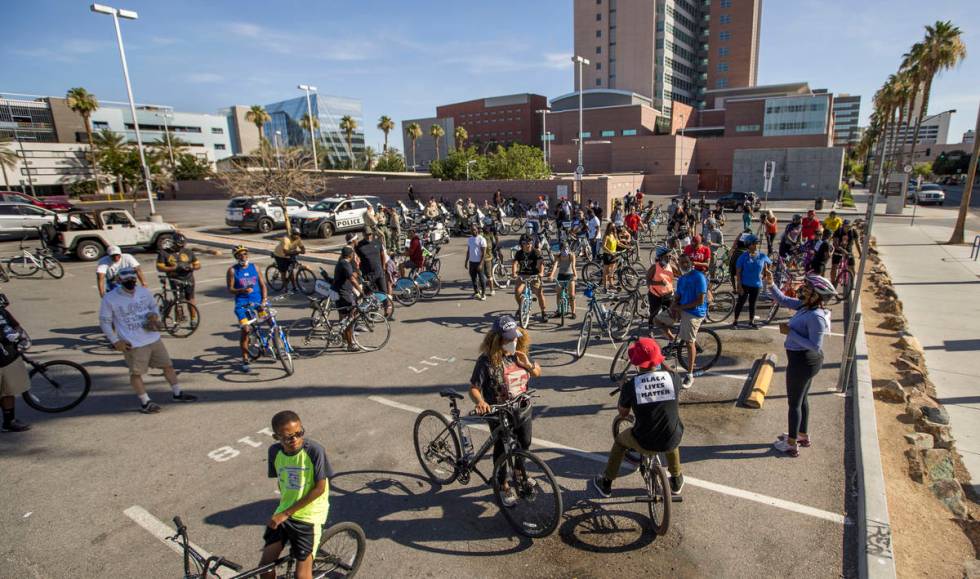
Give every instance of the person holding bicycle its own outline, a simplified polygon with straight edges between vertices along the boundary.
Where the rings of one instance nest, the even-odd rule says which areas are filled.
[[[300,234],[294,230],[290,234],[282,235],[273,252],[273,258],[283,280],[283,290],[287,290],[290,282],[289,271],[291,265],[297,261],[299,255],[306,253],[306,249],[302,241]]]
[[[276,442],[268,448],[268,478],[276,478],[280,497],[279,503],[266,525],[263,537],[265,543],[259,567],[275,562],[288,543],[290,547],[290,554],[297,562],[295,574],[296,579],[311,579],[314,556],[319,546],[322,530],[329,513],[329,480],[334,474],[324,449],[321,445],[305,437],[305,430],[299,417],[295,412],[286,410],[277,413],[273,416],[271,424]],[[275,572],[261,575],[265,579],[273,579]]]
[[[387,253],[381,241],[377,239],[376,231],[367,228],[364,232],[364,239],[358,243],[355,249],[355,253],[359,258],[360,278],[366,282],[375,291],[383,293],[388,297],[384,302],[385,316],[391,320],[394,308],[385,268],[388,258]]]
[[[156,267],[157,271],[165,274],[177,298],[186,300],[190,303],[196,305],[194,277],[194,271],[201,269],[201,264],[193,251],[185,248],[186,238],[182,233],[176,233],[172,239],[172,250],[163,249],[158,252]]]
[[[134,269],[141,286],[147,287],[139,262],[130,254],[123,253],[118,246],[112,245],[107,250],[107,255],[98,260],[96,267],[97,286],[101,298],[119,286],[118,273],[124,269]]]
[[[520,248],[514,256],[512,268],[512,276],[517,279],[515,286],[515,298],[518,304],[517,315],[520,316],[520,311],[523,300],[523,293],[527,277],[537,276],[538,280],[532,281],[532,290],[537,298],[540,306],[542,323],[547,321],[546,306],[541,280],[544,274],[544,260],[539,250],[533,247],[533,238],[525,233],[520,240]]]
[[[664,357],[656,341],[648,337],[640,337],[628,350],[629,361],[642,372],[621,385],[618,407],[619,416],[625,418],[632,412],[636,418],[632,428],[622,430],[616,438],[609,455],[605,472],[593,478],[593,486],[602,497],[610,498],[613,479],[617,478],[622,461],[629,449],[647,455],[663,452],[666,456],[672,495],[680,495],[684,485],[679,448],[685,427],[680,419],[677,392],[679,381],[675,371],[664,363]]]
[[[660,313],[655,319],[669,341],[673,343],[675,336],[671,328],[679,322],[678,336],[688,350],[688,367],[681,386],[684,390],[693,387],[694,371],[696,359],[696,340],[698,331],[707,314],[707,299],[708,285],[706,275],[693,268],[691,257],[682,253],[678,260],[682,276],[676,281],[675,298],[669,309]]]
[[[603,273],[603,287],[610,288],[614,286],[613,277],[617,259],[617,251],[620,243],[616,225],[611,221],[607,226],[603,237],[601,257]]]
[[[487,415],[491,410],[489,405],[506,403],[527,390],[530,379],[541,376],[541,366],[529,358],[530,339],[526,331],[521,331],[514,317],[505,315],[497,318],[491,330],[484,338],[480,348],[480,355],[477,360],[470,379],[470,396],[475,405],[477,415]],[[520,447],[525,450],[529,449],[532,439],[532,404],[528,401],[515,412],[513,433]],[[506,479],[500,481],[504,493],[502,501],[505,507],[513,507],[518,501],[517,494]],[[505,451],[504,442],[498,439],[494,444],[493,455],[494,464]],[[505,469],[501,469],[501,476],[506,476]]]
[[[347,245],[341,249],[341,257],[336,266],[333,281],[333,289],[339,296],[335,303],[340,319],[353,317],[356,304],[356,295],[363,295],[363,289],[355,274],[354,259],[354,250]],[[349,323],[343,332],[348,352],[359,351],[353,342],[353,323]]]
[[[647,278],[649,310],[648,324],[652,332],[655,325],[655,320],[659,313],[672,302],[674,290],[674,280],[681,274],[671,262],[671,249],[662,245],[656,249],[654,264],[648,269]]]
[[[15,397],[19,396],[30,389],[30,380],[27,368],[21,354],[31,346],[30,339],[19,323],[8,310],[9,302],[5,294],[0,294],[0,410],[2,410],[2,425],[0,425],[0,432],[23,432],[29,430],[31,426],[15,418]]]
[[[226,286],[235,299],[235,315],[240,325],[240,347],[242,358],[242,363],[240,368],[243,373],[250,373],[250,368],[248,351],[249,339],[249,324],[252,315],[250,311],[266,303],[267,299],[267,288],[254,263],[250,262],[247,248],[239,244],[232,252],[237,262],[228,269],[226,276]]]
[[[557,279],[558,283],[556,286],[556,303],[560,300],[561,284],[567,284],[566,291],[570,308],[569,317],[574,320],[576,317],[575,294],[576,266],[576,256],[570,252],[569,247],[567,242],[562,242],[560,246],[560,252],[553,264],[548,278],[553,281]],[[561,316],[561,312],[556,310],[553,317],[557,318]]]

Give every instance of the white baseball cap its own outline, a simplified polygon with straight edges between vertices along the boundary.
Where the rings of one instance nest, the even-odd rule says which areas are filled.
[[[121,255],[123,253],[122,252],[119,246],[114,245],[109,247],[107,252],[109,256]]]

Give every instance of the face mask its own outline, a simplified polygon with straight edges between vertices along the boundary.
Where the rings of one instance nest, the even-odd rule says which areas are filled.
[[[502,345],[502,348],[506,354],[512,355],[516,353],[517,347],[517,341],[512,341],[514,342],[509,342]]]
[[[129,291],[133,291],[135,289],[137,282],[136,280],[126,280],[121,283],[121,284],[125,289]]]
[[[681,271],[683,274],[687,274],[691,272],[694,269],[691,267],[683,268],[682,266]]]
[[[238,259],[237,262],[239,265],[243,267],[247,265],[248,263],[248,259],[246,258],[240,258],[242,259]]]

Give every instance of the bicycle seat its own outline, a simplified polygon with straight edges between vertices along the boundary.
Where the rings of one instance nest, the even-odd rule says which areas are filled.
[[[460,400],[464,399],[464,396],[460,394],[454,390],[450,388],[446,388],[441,391],[440,394],[441,397]]]

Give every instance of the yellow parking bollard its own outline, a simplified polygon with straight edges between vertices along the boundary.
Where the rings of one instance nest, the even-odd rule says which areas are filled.
[[[758,360],[754,366],[754,372],[750,377],[751,385],[744,403],[745,407],[756,409],[761,408],[768,391],[774,373],[776,358],[774,354],[765,354]]]

